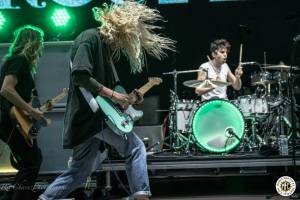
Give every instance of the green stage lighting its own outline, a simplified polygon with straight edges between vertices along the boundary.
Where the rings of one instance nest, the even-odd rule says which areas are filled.
[[[55,9],[53,14],[51,18],[53,21],[56,27],[65,27],[70,19],[71,18],[70,16],[66,10],[67,9],[61,8],[63,9]]]
[[[1,30],[4,26],[6,20],[5,19],[1,12],[0,13],[0,28]]]

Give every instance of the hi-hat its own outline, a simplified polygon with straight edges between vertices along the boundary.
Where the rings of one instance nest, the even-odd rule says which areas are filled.
[[[262,80],[260,81],[253,82],[251,83],[253,86],[258,85],[264,85],[277,83],[277,81],[273,80]]]
[[[184,82],[183,81],[183,85],[187,87],[195,88],[202,84],[205,81],[209,81],[207,80],[189,80]],[[230,82],[226,82],[217,80],[209,80],[211,83],[219,87],[222,87],[231,85],[231,83]]]
[[[277,65],[272,65],[263,67],[261,67],[265,69],[276,70],[290,70],[291,68],[292,67],[287,65],[281,64]],[[300,68],[296,67],[293,67],[294,70],[299,70]]]

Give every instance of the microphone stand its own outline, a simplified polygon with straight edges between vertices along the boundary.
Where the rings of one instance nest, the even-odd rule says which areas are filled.
[[[291,125],[292,123],[291,130],[292,152],[293,175],[292,176],[296,183],[296,189],[299,184],[299,183],[297,179],[297,174],[296,155],[296,138],[297,134],[296,129],[296,119],[295,115],[296,115],[295,111],[296,105],[295,107],[296,101],[294,91],[294,85],[295,83],[294,78],[294,74],[295,62],[296,48],[299,41],[300,43],[300,34],[293,39],[293,41],[291,55],[291,65],[289,78],[288,82],[290,94],[291,106],[290,104],[291,112]],[[300,195],[298,194],[294,194],[290,197],[293,199],[299,199],[300,197]]]
[[[290,107],[291,109],[291,124],[292,122],[291,131],[292,151],[292,164],[293,172],[292,177],[296,183],[296,190],[298,185],[297,174],[296,155],[296,138],[295,138],[297,134],[296,131],[296,127],[295,108],[295,104],[296,102],[294,92],[294,76],[295,60],[295,56],[297,44],[300,40],[300,35],[299,35],[294,38],[293,39],[291,54],[291,66],[289,72],[288,83],[288,87],[291,103]],[[300,195],[295,193],[288,198],[292,199],[299,199]],[[266,199],[270,199],[276,196],[278,196],[278,194],[275,195],[268,195],[267,194]]]

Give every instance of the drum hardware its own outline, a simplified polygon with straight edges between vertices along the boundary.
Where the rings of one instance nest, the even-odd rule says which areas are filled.
[[[262,71],[261,72],[257,72],[252,74],[251,77],[251,83],[253,86],[260,85],[265,85],[277,83],[277,81],[273,80],[272,79],[272,74],[270,72]]]
[[[263,137],[263,141],[268,144],[276,144],[278,143],[278,139],[280,135],[287,135],[289,139],[291,136],[290,132],[291,128],[291,124],[286,115],[290,114],[288,110],[290,103],[287,98],[286,98],[279,101],[273,105],[270,109],[271,109],[270,115],[268,116],[263,124],[267,124],[264,126],[266,126],[263,132],[264,136]]]
[[[258,133],[257,125],[259,124],[257,118],[258,117],[250,116],[249,117],[245,117],[245,121],[248,122],[246,126],[245,134],[245,138],[248,138],[247,145],[248,143],[250,151],[252,151],[254,149],[258,149],[261,145],[265,143],[261,137]],[[249,126],[247,125],[250,124]]]
[[[178,108],[177,103],[178,105],[179,99],[177,93],[177,78],[178,74],[192,73],[201,71],[203,70],[193,70],[179,71],[175,70],[168,72],[163,73],[163,75],[173,75],[173,90],[174,91],[170,90],[170,106],[171,106],[169,118],[170,124],[170,146],[173,150],[177,151],[183,149],[188,149],[191,142],[191,136],[188,135],[188,137],[184,136],[184,133],[180,133],[178,129],[178,125],[177,116]],[[185,152],[188,153],[190,152]]]
[[[271,89],[269,84],[267,89],[266,90],[266,86],[262,85],[257,85],[256,89],[255,90],[255,96],[259,98],[264,98],[262,97],[270,96],[270,91]]]

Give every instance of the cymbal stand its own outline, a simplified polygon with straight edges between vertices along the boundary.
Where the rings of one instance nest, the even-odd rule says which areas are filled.
[[[297,134],[296,129],[296,115],[295,111],[296,107],[296,100],[294,90],[295,79],[294,74],[294,69],[296,54],[296,48],[298,47],[300,40],[300,34],[293,39],[292,51],[291,56],[291,67],[289,72],[288,83],[290,93],[291,107],[291,118],[292,126],[291,131],[292,151],[293,174],[294,175],[292,175],[295,180],[297,186],[298,183],[299,184],[300,181],[298,180],[297,179],[297,175],[296,156],[296,138]],[[294,194],[297,199],[299,199],[299,195]]]
[[[176,137],[174,136],[178,133],[177,124],[177,105],[178,101],[177,88],[177,77],[178,73],[175,68],[172,72],[167,72],[162,74],[165,75],[173,75],[173,90],[174,91],[170,90],[170,114],[169,118],[170,122],[170,132],[171,136],[170,139],[170,143],[172,150],[175,150],[176,146],[178,146],[178,137]],[[175,140],[176,138],[176,142]]]
[[[173,75],[173,94],[171,91],[171,99],[170,97],[171,102],[169,103],[171,103],[170,107],[171,107],[170,121],[171,127],[170,134],[172,134],[171,139],[170,137],[171,148],[176,151],[182,148],[184,145],[181,144],[183,143],[181,142],[186,141],[186,144],[189,145],[191,141],[191,137],[186,137],[181,133],[178,131],[177,120],[177,112],[178,112],[177,108],[178,100],[179,102],[177,87],[177,80],[178,74],[190,73],[194,72],[203,71],[201,70],[194,70],[178,71],[175,69],[172,71],[163,73],[163,75]],[[188,150],[187,151],[185,147],[185,153],[189,153]]]
[[[247,138],[248,136],[247,142],[249,150],[252,151],[255,149],[259,148],[259,145],[263,143],[263,139],[257,134],[257,127],[258,123],[257,118],[256,116],[249,116],[244,118],[249,121],[250,125],[247,129],[246,133],[251,133],[249,134],[245,134],[245,138]]]

